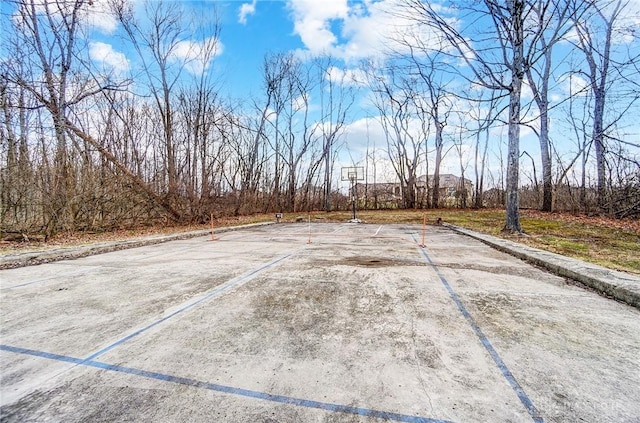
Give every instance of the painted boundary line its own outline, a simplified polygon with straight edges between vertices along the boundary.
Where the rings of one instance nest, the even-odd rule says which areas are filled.
[[[13,255],[0,256],[0,270],[27,266],[64,260],[75,259],[100,254],[162,243],[171,241],[188,239],[202,236],[211,235],[211,229],[201,230],[168,235],[134,239],[130,240],[96,244],[85,246],[64,248],[52,250],[26,252]],[[216,228],[216,234],[264,226],[273,225],[275,222],[264,222],[244,225]]]
[[[153,322],[141,328],[88,356],[85,360],[90,361],[102,355],[126,342],[131,339],[164,322],[174,317],[195,307],[200,303],[218,296],[231,289],[239,286],[253,278],[263,271],[268,269],[285,260],[293,255],[293,253],[289,253],[265,264],[241,276],[232,279],[221,285],[209,292],[192,301],[188,302],[177,310],[164,317]]]
[[[511,255],[530,263],[543,268],[559,276],[573,279],[617,300],[636,308],[640,310],[640,279],[624,272],[619,272],[579,260],[491,236],[472,231],[449,224],[442,225],[458,233],[475,239],[493,248]]]
[[[5,345],[0,345],[0,351],[8,352],[64,362],[110,371],[138,376],[149,379],[174,383],[227,394],[284,404],[335,412],[382,419],[390,421],[413,423],[453,423],[448,421],[365,408],[317,401],[291,397],[229,386],[200,381],[192,379],[111,364],[40,351]]]
[[[205,301],[216,297],[251,280],[261,272],[270,268],[292,256],[294,253],[292,252],[271,261],[245,274],[232,279],[210,291],[194,299],[179,305],[177,310],[145,326],[134,331],[101,349],[91,354],[83,359],[76,359],[80,362],[70,361],[76,365],[82,365],[112,350],[158,325],[170,319],[195,307]],[[57,377],[69,370],[69,368],[58,373],[55,377]]]
[[[544,421],[539,412],[531,400],[517,381],[486,336],[479,327],[449,283],[439,269],[433,262],[424,248],[420,248],[419,250],[429,264],[436,273],[446,289],[449,295],[454,302],[461,313],[465,318],[499,369],[502,374],[532,418],[535,423],[543,423]],[[417,244],[414,233],[412,237]]]

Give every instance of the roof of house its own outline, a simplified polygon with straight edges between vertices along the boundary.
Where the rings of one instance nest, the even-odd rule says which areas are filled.
[[[439,174],[439,184],[441,187],[452,186],[457,186],[460,182],[461,178],[453,174]],[[422,175],[417,178],[418,181],[421,182],[433,181],[434,175]],[[470,184],[472,183],[471,180],[465,178],[465,183]]]

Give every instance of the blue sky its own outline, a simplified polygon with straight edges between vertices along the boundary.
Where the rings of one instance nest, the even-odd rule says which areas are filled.
[[[224,51],[218,59],[218,67],[224,80],[228,82],[228,88],[232,95],[243,97],[251,93],[255,94],[260,90],[262,65],[264,57],[268,52],[287,51],[305,48],[299,36],[294,33],[293,23],[290,17],[290,11],[284,1],[262,1],[253,5],[254,12],[244,15],[244,24],[241,20],[241,11],[243,7],[252,4],[238,1],[230,2],[218,2],[218,10],[221,16],[221,41],[224,47]]]
[[[223,52],[217,59],[216,67],[228,84],[227,88],[236,95],[242,96],[250,89],[258,89],[263,58],[269,52],[295,51],[312,56],[323,53],[328,53],[341,60],[348,67],[355,67],[360,59],[381,54],[385,43],[385,31],[390,17],[383,12],[391,1],[311,0],[291,0],[283,1],[255,0],[251,1],[214,1],[215,8],[219,16],[222,30],[220,39],[223,46]],[[184,2],[184,6],[195,5],[200,8],[208,2]]]
[[[204,21],[218,18],[221,29],[221,51],[214,64],[215,73],[231,83],[226,88],[233,92],[242,91],[259,79],[264,55],[268,52],[296,51],[311,56],[327,53],[340,60],[348,67],[356,67],[360,59],[381,55],[389,42],[388,37],[395,20],[386,12],[395,0],[290,0],[270,1],[266,0],[240,1],[187,1],[167,0],[167,4],[176,3],[183,8],[187,15],[194,11],[198,18]],[[110,61],[117,66],[134,65],[134,55],[119,39],[119,25],[100,8],[106,9],[106,0],[95,0],[96,13],[91,18],[93,25],[89,41],[104,43],[103,49],[92,57],[97,61]],[[141,12],[143,0],[132,0],[138,12]],[[203,38],[204,34],[194,34],[193,39]]]

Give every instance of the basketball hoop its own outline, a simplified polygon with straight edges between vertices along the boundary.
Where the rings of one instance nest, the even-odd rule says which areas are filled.
[[[356,215],[356,181],[361,181],[365,179],[364,167],[360,166],[353,167],[343,167],[341,170],[341,181],[349,181],[351,185],[352,206],[353,214],[352,222],[356,223],[360,222]]]

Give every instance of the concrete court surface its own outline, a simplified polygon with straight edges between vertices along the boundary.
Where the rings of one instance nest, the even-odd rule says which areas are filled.
[[[35,266],[0,271],[0,417],[1,421],[74,422],[124,421],[167,422],[640,422],[640,311],[581,288],[476,241],[440,227],[427,227],[425,249],[418,246],[422,236],[420,225],[312,224],[276,224],[222,234],[214,241],[201,237]]]

